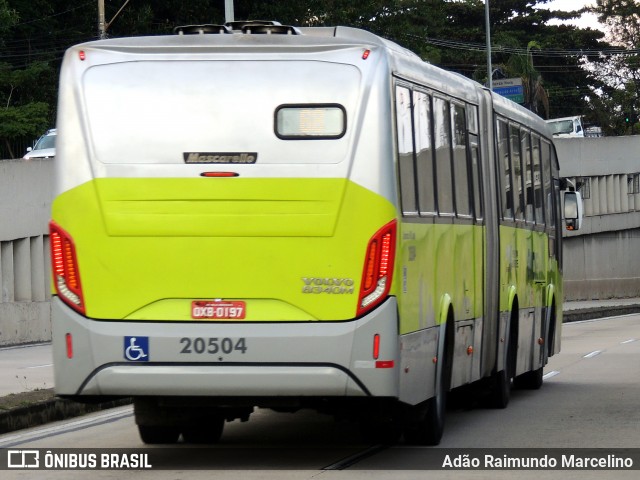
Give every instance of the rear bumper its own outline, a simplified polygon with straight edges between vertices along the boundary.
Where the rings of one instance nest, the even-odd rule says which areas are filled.
[[[59,395],[189,396],[294,397],[340,396],[359,397],[398,397],[399,383],[399,353],[396,300],[392,298],[363,318],[344,322],[300,322],[228,323],[95,321],[83,317],[66,306],[57,297],[52,300],[52,322],[55,388]],[[379,359],[386,368],[377,368],[372,355],[373,338],[376,333],[382,337]],[[66,335],[71,335],[73,355],[68,359]]]

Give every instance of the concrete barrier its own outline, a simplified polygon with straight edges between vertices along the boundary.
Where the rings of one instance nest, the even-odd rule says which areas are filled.
[[[569,138],[555,140],[560,166],[560,175],[572,179],[583,194],[585,216],[582,229],[575,232],[565,232],[563,252],[564,262],[565,300],[582,300],[633,297],[640,297],[640,257],[637,253],[640,249],[640,136],[625,137]]]
[[[565,300],[640,297],[640,256],[636,255],[640,248],[640,136],[631,137],[560,139],[556,142],[562,175],[581,182],[589,194],[585,201],[586,216],[583,229],[575,233],[565,232],[564,256]],[[53,192],[53,159],[36,159],[28,161],[21,160],[0,160],[0,346],[46,341],[51,339],[50,318],[50,281],[48,223]]]
[[[54,159],[36,159],[27,161],[21,160],[0,160],[0,346],[51,340],[50,315],[50,279],[48,228],[53,188],[52,179]]]

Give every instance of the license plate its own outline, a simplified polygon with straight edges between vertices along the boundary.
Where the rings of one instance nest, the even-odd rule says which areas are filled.
[[[246,315],[246,303],[243,301],[205,300],[201,301],[193,301],[191,305],[191,315],[193,319],[224,319],[229,320],[244,319]]]

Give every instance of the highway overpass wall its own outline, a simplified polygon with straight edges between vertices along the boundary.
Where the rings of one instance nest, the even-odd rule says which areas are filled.
[[[564,250],[565,300],[640,297],[640,178],[640,137],[602,137],[597,138],[560,139],[556,141],[562,176],[568,177],[578,184],[585,195],[585,219],[583,229],[575,233],[565,232]],[[0,346],[45,341],[51,339],[50,316],[50,280],[48,225],[52,196],[53,159],[24,160],[0,160]]]
[[[564,232],[564,262],[565,300],[578,300],[635,297],[640,297],[640,201],[640,136],[620,137],[576,138],[559,139],[555,141],[559,159],[561,176],[569,178],[577,185],[584,198],[584,216],[583,228],[576,232]]]
[[[52,194],[52,159],[42,159],[25,161],[21,160],[0,160],[0,346],[47,341],[51,339],[50,316],[50,279],[48,229]]]

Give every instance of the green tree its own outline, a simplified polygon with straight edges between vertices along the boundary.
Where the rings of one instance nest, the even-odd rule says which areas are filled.
[[[534,112],[547,118],[549,114],[549,100],[548,95],[543,85],[542,75],[535,69],[533,51],[540,50],[539,46],[534,40],[528,43],[526,54],[520,55],[512,55],[507,62],[509,72],[513,75],[519,76],[522,80],[524,97],[524,106]],[[544,111],[539,111],[541,106]]]
[[[48,107],[47,103],[30,101],[30,92],[37,88],[35,84],[43,75],[47,69],[45,65],[35,64],[28,68],[22,69],[15,69],[10,63],[0,63],[0,141],[4,143],[10,156],[14,157],[10,142],[13,138],[27,135],[35,136],[41,133],[46,128]],[[5,52],[9,52],[6,41],[12,29],[19,22],[19,15],[15,9],[10,8],[6,0],[0,0],[0,42]]]
[[[620,52],[606,57],[606,61],[601,63],[598,68],[590,67],[593,79],[603,83],[604,87],[593,91],[590,98],[593,114],[605,119],[601,124],[606,134],[633,134],[640,133],[640,126],[637,121],[637,115],[640,110],[640,56],[637,52],[640,47],[640,5],[637,1],[623,0],[597,0],[596,5],[593,10],[598,16],[600,21],[605,24],[613,43],[622,48]]]
[[[0,0],[0,42],[7,32],[17,21],[17,14],[14,9],[10,8],[6,0]]]
[[[0,138],[4,143],[11,158],[15,158],[17,152],[13,151],[11,140],[16,138],[35,137],[43,132],[49,124],[48,114],[49,106],[46,102],[32,101],[19,102],[20,96],[29,96],[23,94],[37,87],[38,79],[43,77],[50,69],[44,64],[34,64],[24,69],[15,69],[7,64],[0,64],[0,99],[2,103],[0,110]]]
[[[470,77],[475,74],[479,81],[486,79],[484,0],[303,0],[292,2],[277,0],[235,0],[235,19],[270,19],[298,26],[327,26],[344,25],[365,29],[389,39],[415,52],[427,61]],[[581,69],[581,56],[549,53],[581,48],[587,51],[604,48],[601,32],[573,27],[550,24],[551,20],[573,18],[577,13],[562,13],[535,8],[548,0],[491,0],[491,21],[494,64],[507,64],[514,55],[530,59],[538,74],[534,82],[543,83],[550,100],[549,115],[553,117],[585,113],[585,97],[600,86],[599,80]],[[0,0],[0,44],[3,48],[0,60],[14,69],[35,74],[39,82],[0,83],[0,105],[14,107],[40,102],[48,104],[47,126],[52,126],[55,115],[58,71],[63,51],[73,44],[98,39],[98,14],[96,1],[69,2],[65,0]],[[109,27],[107,35],[113,37],[170,33],[176,25],[211,23],[224,23],[224,0],[131,0]],[[106,21],[112,20],[126,0],[105,0]],[[34,62],[49,66],[48,74],[40,75],[29,68]],[[540,48],[526,49],[532,40]]]

